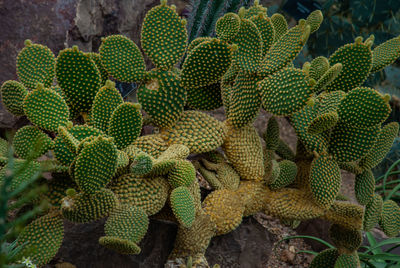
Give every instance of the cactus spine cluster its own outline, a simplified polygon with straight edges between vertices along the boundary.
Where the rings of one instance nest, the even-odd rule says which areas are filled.
[[[323,19],[319,10],[289,29],[284,17],[276,13],[270,18],[257,0],[249,9],[242,8],[238,13],[228,13],[215,22],[217,37],[200,37],[187,44],[186,21],[164,0],[151,9],[144,20],[141,35],[142,49],[156,67],[150,71],[145,69],[143,56],[138,46],[125,36],[114,35],[103,38],[98,54],[84,53],[76,47],[63,49],[56,58],[46,47],[28,42],[17,58],[19,81],[6,81],[2,87],[3,102],[9,111],[17,116],[26,115],[33,125],[19,129],[13,143],[19,158],[34,157],[37,168],[53,172],[53,179],[47,183],[51,192],[43,195],[53,206],[46,216],[31,223],[21,236],[19,243],[33,245],[36,249],[34,261],[39,266],[46,264],[54,255],[63,235],[62,218],[78,223],[90,222],[109,216],[105,225],[105,236],[99,239],[100,244],[124,254],[140,254],[139,242],[147,231],[149,217],[173,221],[179,225],[176,242],[170,258],[192,258],[205,264],[204,254],[212,237],[230,232],[240,225],[242,218],[261,211],[280,219],[301,221],[316,218],[332,221],[331,236],[337,248],[323,252],[314,259],[312,267],[357,267],[359,260],[354,253],[360,245],[361,231],[374,227],[378,222],[388,236],[398,235],[400,227],[400,209],[398,205],[375,194],[371,169],[382,160],[399,131],[397,122],[381,126],[390,113],[389,96],[383,96],[374,89],[361,86],[368,75],[392,62],[400,56],[399,44],[392,39],[373,50],[373,37],[364,40],[360,37],[353,42],[340,48],[328,58],[320,57],[298,69],[292,63],[313,32],[317,30]],[[268,124],[263,143],[253,124],[261,108],[274,115],[288,117],[298,136],[297,151],[293,152],[280,138],[280,129],[274,116]],[[349,169],[356,174],[355,192],[358,202],[365,207],[339,200],[338,195],[341,184],[341,169]],[[139,103],[124,102],[111,80],[142,83],[138,93]],[[207,180],[214,189],[202,202],[196,170]],[[154,134],[140,136],[143,122],[141,110],[145,111],[155,128]],[[222,122],[199,110],[212,110],[223,105],[228,119]],[[188,155],[204,153],[204,158],[193,163],[187,160]],[[44,161],[37,158],[53,150],[54,159]],[[181,69],[175,68],[186,51],[186,56]],[[109,80],[103,83],[105,71]],[[185,110],[185,104],[195,110]],[[38,140],[43,141],[37,149]]]

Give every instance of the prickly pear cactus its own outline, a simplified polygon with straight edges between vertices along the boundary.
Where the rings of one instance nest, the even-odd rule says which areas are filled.
[[[212,21],[218,37],[204,36],[189,42],[184,20],[176,12],[175,8],[164,0],[150,10],[142,23],[141,48],[126,36],[118,35],[104,36],[98,54],[87,54],[76,47],[63,49],[56,58],[45,46],[27,41],[17,60],[19,81],[6,81],[1,88],[2,100],[6,108],[16,116],[25,116],[33,123],[18,130],[12,142],[20,166],[28,159],[34,159],[30,173],[41,170],[53,173],[52,181],[42,180],[51,191],[41,197],[49,200],[52,208],[45,215],[31,223],[20,236],[20,244],[35,248],[35,253],[26,248],[22,253],[40,266],[50,261],[60,247],[63,234],[63,219],[79,224],[108,217],[100,244],[123,254],[140,254],[139,243],[147,231],[149,218],[167,220],[178,224],[178,233],[170,260],[192,258],[207,265],[204,254],[212,237],[228,233],[239,226],[243,217],[262,212],[285,221],[299,221],[320,218],[333,223],[330,234],[336,248],[321,252],[314,260],[311,267],[357,267],[359,262],[356,252],[361,243],[361,232],[378,224],[387,235],[396,236],[400,230],[399,205],[374,193],[375,181],[371,171],[385,156],[399,131],[398,122],[382,125],[390,113],[389,96],[362,85],[369,75],[400,57],[396,38],[373,49],[373,38],[363,39],[358,37],[351,43],[340,48],[329,57],[318,57],[296,69],[292,62],[322,22],[322,14],[318,10],[291,28],[281,14],[269,16],[257,0],[250,8],[228,13]],[[355,193],[358,204],[348,203],[340,197],[341,169],[355,173]],[[297,150],[293,151],[280,137],[278,116],[286,116],[298,136]],[[139,82],[138,103],[124,102],[112,81]],[[264,135],[259,135],[253,124],[261,109],[273,114]],[[198,178],[201,174],[213,191],[202,202]],[[222,104],[227,114],[223,123],[204,111],[219,108]],[[142,50],[157,68],[146,71]],[[142,125],[152,125],[152,134],[141,136]],[[0,150],[0,174],[7,162]],[[19,175],[15,183],[23,183],[27,172]],[[197,154],[195,160],[188,160],[189,154]],[[182,69],[176,68],[182,60]]]

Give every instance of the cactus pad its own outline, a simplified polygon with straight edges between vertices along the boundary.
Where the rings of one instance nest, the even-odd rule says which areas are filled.
[[[364,231],[368,231],[375,227],[375,226],[378,222],[381,216],[382,209],[383,205],[383,201],[381,196],[377,194],[374,194],[373,199],[366,205],[365,210],[363,225],[363,229]]]
[[[172,190],[170,197],[170,204],[173,212],[175,216],[179,222],[181,224],[185,227],[190,228],[195,220],[195,206],[194,202],[193,197],[188,188],[184,186],[180,186]]]
[[[4,82],[0,89],[2,101],[6,109],[11,113],[16,116],[20,116],[24,115],[23,104],[23,102],[28,92],[24,85],[23,84],[16,81],[11,80],[7,80],[9,81]]]
[[[359,204],[364,205],[366,205],[373,201],[374,197],[375,187],[375,179],[371,170],[367,169],[369,170],[366,170],[360,174],[356,175],[354,189],[356,198]]]
[[[390,237],[394,237],[398,235],[400,231],[400,209],[398,204],[392,200],[388,200],[383,203],[383,205],[381,217],[379,221],[379,224],[382,228],[385,234]]]
[[[184,186],[188,187],[193,183],[196,178],[196,172],[194,167],[190,161],[186,160],[179,160],[176,165],[168,174],[168,181],[170,185],[174,188],[176,188],[180,186]]]
[[[240,18],[237,14],[233,13],[226,13],[223,17],[219,18],[216,23],[216,33],[218,37],[222,40],[230,41],[238,34],[240,27],[241,22]]]
[[[209,85],[197,88],[187,88],[187,105],[191,108],[205,111],[214,110],[222,106],[223,104],[221,96],[221,87],[219,82]]]
[[[396,59],[400,57],[400,36],[393,38],[381,44],[374,49],[372,53],[372,67],[370,71],[371,73],[376,72],[393,63]]]
[[[52,148],[54,144],[50,137],[49,137],[39,129],[33,126],[26,126],[19,129],[16,133],[13,139],[13,146],[15,150],[16,155],[24,159],[29,159],[27,158],[35,159],[39,157],[45,153]]]
[[[330,237],[332,240],[335,246],[339,249],[344,249],[350,252],[356,251],[361,245],[362,243],[362,235],[360,230],[353,230],[345,228],[344,227],[337,224],[333,224],[330,228],[329,233],[330,233]]]

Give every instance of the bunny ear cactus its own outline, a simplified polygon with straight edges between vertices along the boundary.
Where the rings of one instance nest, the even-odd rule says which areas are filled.
[[[28,91],[25,86],[21,83],[16,81],[10,80],[5,82],[4,82],[2,86],[1,87],[1,94],[3,102],[4,105],[9,112],[16,116],[20,116],[24,115],[23,104],[25,98],[28,93]]]

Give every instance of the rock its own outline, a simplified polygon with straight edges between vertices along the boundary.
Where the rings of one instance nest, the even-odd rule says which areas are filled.
[[[295,230],[299,235],[303,235],[314,236],[322,239],[332,244],[332,242],[329,236],[329,229],[331,224],[330,222],[319,219],[312,219],[314,220],[310,220],[302,222]],[[311,239],[304,239],[305,242],[311,246],[312,250],[319,252],[327,248],[325,246],[319,242],[316,241]]]

